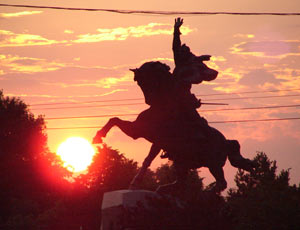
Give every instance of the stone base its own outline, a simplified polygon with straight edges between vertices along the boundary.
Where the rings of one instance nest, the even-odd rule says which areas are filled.
[[[211,229],[212,223],[215,228],[213,229],[221,229],[225,220],[223,215],[220,215],[220,211],[224,204],[224,199],[214,193],[207,191],[194,191],[186,192],[181,198],[165,194],[157,194],[159,193],[143,190],[120,190],[118,191],[109,192],[104,194],[102,206],[102,217],[101,230],[186,230],[200,230]]]
[[[126,210],[130,208],[134,208],[140,204],[147,206],[147,198],[159,196],[155,193],[150,191],[144,190],[120,190],[116,191],[109,192],[104,194],[102,205],[102,213],[101,230],[113,230],[134,229],[138,229],[131,226],[133,219],[128,214]],[[137,215],[133,218],[139,218]]]

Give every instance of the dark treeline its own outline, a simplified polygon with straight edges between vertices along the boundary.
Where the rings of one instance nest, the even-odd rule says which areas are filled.
[[[75,177],[63,167],[60,158],[54,153],[50,152],[47,146],[47,136],[45,132],[45,123],[42,116],[35,118],[21,99],[5,97],[0,90],[0,229],[27,229],[48,230],[81,229],[85,230],[100,229],[101,215],[101,201],[105,192],[121,189],[126,189],[139,168],[136,162],[127,158],[116,150],[106,146],[99,148],[86,174]],[[157,212],[148,214],[146,209],[144,222],[149,223],[149,229],[165,229],[170,222],[171,214],[183,212],[176,219],[177,226],[187,224],[194,229],[300,229],[300,186],[289,185],[289,170],[277,171],[276,161],[271,161],[265,153],[257,153],[255,160],[259,167],[252,174],[239,170],[235,177],[236,189],[230,189],[225,196],[213,195],[205,190],[209,189],[203,186],[202,179],[198,176],[197,171],[191,171],[188,182],[189,188],[183,196],[186,208],[182,211],[163,200],[153,200],[151,204],[155,210],[169,214],[164,216]],[[144,189],[155,190],[159,185],[172,182],[175,178],[174,170],[170,164],[164,164],[155,171],[148,170],[142,186]]]

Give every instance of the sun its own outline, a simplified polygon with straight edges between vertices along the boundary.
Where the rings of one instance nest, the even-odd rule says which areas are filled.
[[[64,163],[64,167],[66,167],[69,171],[76,172],[81,172],[86,170],[87,168],[92,162],[93,157],[95,153],[95,149],[94,148],[90,143],[90,142],[83,138],[79,137],[70,137],[62,143],[59,146],[57,150],[57,155],[59,155],[61,159]]]

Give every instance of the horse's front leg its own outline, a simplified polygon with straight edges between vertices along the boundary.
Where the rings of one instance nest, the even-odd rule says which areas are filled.
[[[154,144],[152,144],[150,151],[148,155],[145,159],[143,163],[141,168],[137,174],[133,179],[130,184],[129,189],[138,189],[139,186],[148,168],[151,164],[152,162],[159,153],[161,149],[161,148]]]
[[[127,121],[122,120],[117,117],[116,117],[109,119],[109,120],[97,133],[93,140],[93,141],[94,144],[98,143],[102,143],[102,138],[105,137],[112,127],[115,126],[119,127],[125,134],[135,139],[138,138],[136,131],[135,122]]]

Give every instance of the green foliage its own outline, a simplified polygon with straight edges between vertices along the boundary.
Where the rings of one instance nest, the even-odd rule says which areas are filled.
[[[276,161],[270,161],[265,153],[258,153],[254,160],[258,166],[253,173],[246,173],[245,171],[239,170],[235,178],[237,189],[230,189],[228,195],[228,214],[232,221],[234,229],[297,229],[300,225],[300,191],[299,187],[289,185],[289,170],[283,170],[277,175],[277,168]]]

